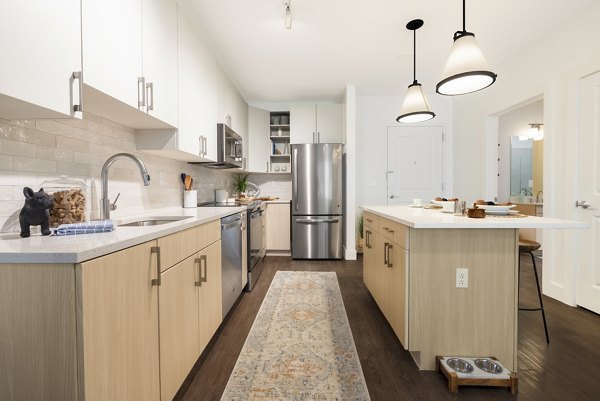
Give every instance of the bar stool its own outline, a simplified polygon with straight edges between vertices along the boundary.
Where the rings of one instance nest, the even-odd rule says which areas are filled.
[[[544,326],[546,339],[549,345],[549,337],[542,297],[537,270],[535,258],[532,251],[538,250],[541,246],[541,244],[537,242],[524,239],[519,239],[519,253],[526,253],[530,255],[532,260],[536,283],[540,307],[536,308],[523,308],[519,307],[518,309],[524,311],[541,311],[543,319]],[[519,272],[520,274],[520,262],[520,257],[519,260]]]

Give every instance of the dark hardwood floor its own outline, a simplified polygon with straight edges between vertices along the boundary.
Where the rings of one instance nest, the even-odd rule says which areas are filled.
[[[362,261],[296,261],[283,257],[267,257],[265,269],[252,293],[244,293],[199,360],[175,399],[185,401],[204,401],[219,400],[276,270],[336,271],[347,313],[372,401],[397,400],[486,400],[585,401],[600,400],[600,376],[598,367],[600,358],[600,316],[580,308],[573,308],[544,296],[551,345],[546,345],[540,312],[519,312],[519,395],[513,396],[504,388],[461,387],[457,396],[452,396],[447,390],[445,378],[436,372],[418,370],[410,355],[400,344],[362,281]],[[529,255],[521,255],[522,266],[520,292],[522,306],[537,306],[537,295]],[[537,266],[541,274],[541,260]]]

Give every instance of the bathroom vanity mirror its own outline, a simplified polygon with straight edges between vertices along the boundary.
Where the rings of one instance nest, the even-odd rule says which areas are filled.
[[[543,191],[543,140],[534,140],[530,138],[526,139],[518,136],[510,136],[511,147],[510,164],[510,196],[513,201],[517,201],[516,197],[519,197],[519,201],[523,203],[523,198],[531,199],[535,201],[537,195]]]

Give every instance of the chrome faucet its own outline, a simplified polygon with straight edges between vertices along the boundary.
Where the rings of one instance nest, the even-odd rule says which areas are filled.
[[[110,219],[110,211],[117,209],[116,203],[120,194],[118,194],[113,204],[111,204],[108,198],[108,173],[111,166],[117,159],[124,158],[130,158],[138,165],[145,186],[150,185],[150,178],[146,166],[139,158],[132,154],[128,153],[118,153],[108,158],[104,164],[101,171],[101,189],[102,193],[101,206],[101,220]]]
[[[540,203],[540,199],[543,201],[543,191],[541,189],[536,195],[536,203]],[[541,199],[540,197],[540,194],[542,195]]]

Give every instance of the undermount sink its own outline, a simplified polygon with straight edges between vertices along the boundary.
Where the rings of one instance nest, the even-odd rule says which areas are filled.
[[[139,227],[153,226],[158,225],[165,224],[182,220],[189,218],[193,216],[162,216],[160,217],[151,217],[145,218],[141,220],[132,221],[132,222],[118,224],[118,226]]]

